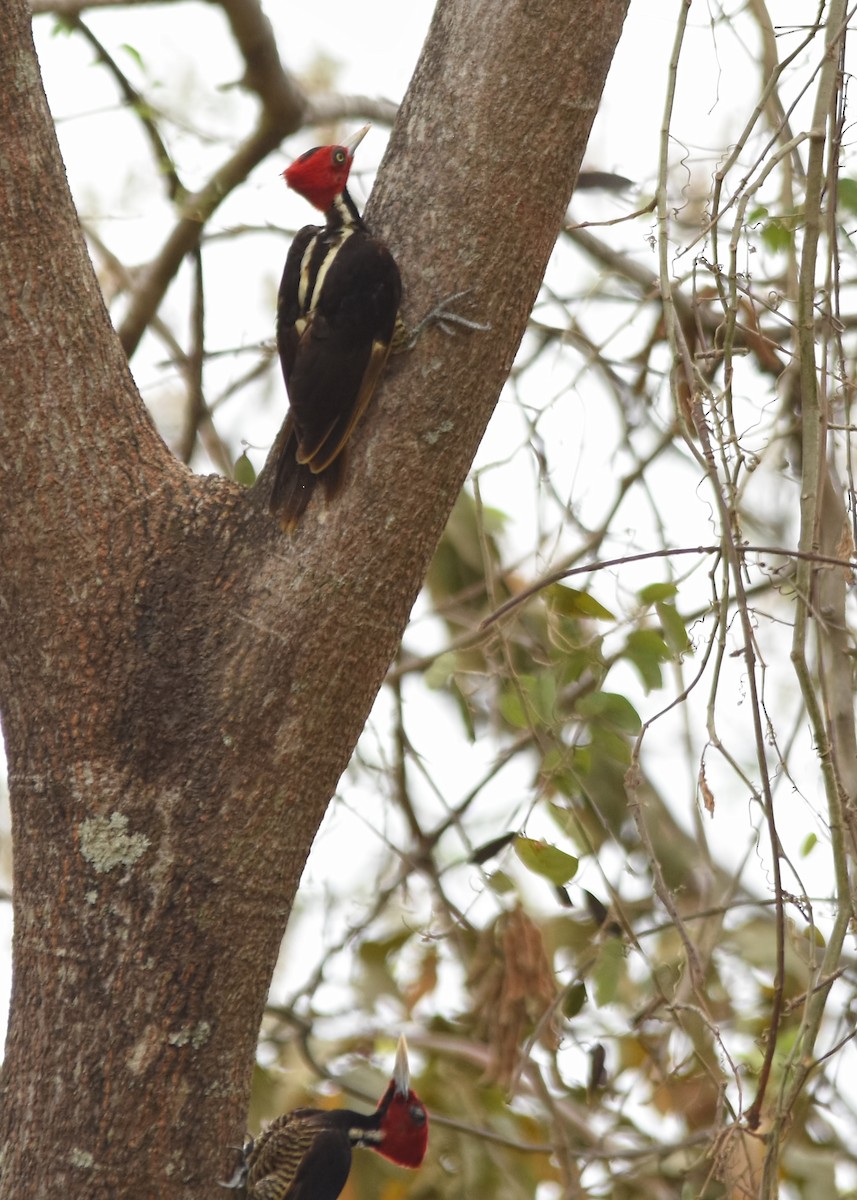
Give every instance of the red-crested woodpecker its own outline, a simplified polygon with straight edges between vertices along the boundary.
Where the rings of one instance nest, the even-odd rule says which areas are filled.
[[[306,226],[296,234],[287,257],[278,297],[277,343],[290,406],[274,477],[269,508],[290,532],[305,510],[316,481],[321,480],[328,500],[342,487],[346,443],[375,391],[391,350],[401,296],[400,272],[387,246],[369,233],[346,188],[354,150],[368,129],[366,125],[347,144],[315,148],[300,156],[283,174],[287,184],[325,214],[325,226]]]
[[[425,1107],[410,1087],[406,1039],[400,1037],[393,1075],[375,1111],[369,1115],[347,1110],[296,1109],[276,1119],[246,1151],[244,1163],[228,1186],[245,1189],[247,1200],[336,1200],[345,1185],[351,1166],[352,1148],[361,1146],[370,1147],[398,1165],[416,1169],[423,1160],[427,1148],[428,1118]]]
[[[307,225],[296,234],[288,254],[278,296],[277,345],[291,408],[280,438],[269,507],[291,533],[306,508],[316,481],[321,480],[328,501],[342,488],[347,442],[375,392],[391,350],[412,348],[424,327],[435,322],[448,334],[454,326],[481,332],[491,328],[452,312],[447,306],[467,294],[461,290],[443,300],[410,331],[399,315],[402,287],[398,266],[384,243],[369,232],[346,188],[355,149],[370,126],[364,126],[347,144],[317,147],[302,155],[282,173],[287,184],[325,214],[325,226]]]

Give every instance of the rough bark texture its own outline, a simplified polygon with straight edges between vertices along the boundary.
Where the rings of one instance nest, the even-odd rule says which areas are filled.
[[[216,1196],[243,1131],[251,1064],[268,982],[306,853],[395,650],[433,549],[512,362],[567,202],[624,15],[626,0],[441,0],[368,215],[399,257],[412,315],[452,289],[470,287],[470,308],[492,332],[449,340],[431,331],[413,354],[398,360],[355,441],[349,487],[325,521],[314,504],[289,542],[266,515],[264,481],[250,494],[216,478],[195,478],[169,457],[142,406],[101,300],[69,197],[20,0],[10,0],[0,24],[0,367],[0,483],[0,706],[9,759],[15,857],[15,968],[0,1117],[0,1198]]]

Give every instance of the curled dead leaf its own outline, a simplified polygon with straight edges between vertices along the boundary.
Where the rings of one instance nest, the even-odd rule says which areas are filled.
[[[473,962],[468,982],[472,995],[478,1032],[494,1049],[494,1060],[489,1075],[492,1081],[507,1086],[515,1074],[520,1046],[533,1029],[539,1028],[539,1041],[550,1050],[558,1046],[557,1019],[552,1013],[556,1005],[558,988],[539,928],[519,906],[510,912],[502,914],[483,934]]]

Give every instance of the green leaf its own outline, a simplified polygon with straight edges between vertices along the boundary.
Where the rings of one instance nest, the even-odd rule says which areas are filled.
[[[552,771],[543,772],[542,778],[557,792],[569,798],[573,798],[579,794],[580,790],[579,782],[572,771],[558,767]]]
[[[601,669],[600,638],[587,639],[586,645],[576,645],[575,636],[580,630],[579,624],[572,619],[562,617],[559,621],[560,628],[556,632],[555,643],[559,656],[558,666],[564,686],[577,682],[585,673],[592,672],[599,674]]]
[[[462,490],[450,515],[443,537],[462,564],[471,569],[481,578],[484,572],[484,559],[485,539],[492,540],[501,534],[508,520],[507,516],[500,510],[484,506],[478,508],[474,498],[469,492]]]
[[[518,688],[511,686],[506,688],[500,696],[499,705],[501,714],[508,724],[516,728],[527,728],[529,723],[526,711]],[[521,683],[528,677],[520,676],[517,682]]]
[[[507,722],[517,728],[527,728],[537,721],[548,728],[555,723],[556,683],[555,676],[548,670],[543,670],[538,675],[520,674],[516,676],[515,684],[508,686],[500,697],[500,711]]]
[[[647,692],[661,688],[663,684],[661,664],[672,659],[673,655],[660,633],[656,629],[643,628],[631,631],[626,641],[623,654],[638,671]]]
[[[577,746],[573,748],[563,748],[561,753],[549,749],[542,762],[540,776],[544,783],[561,795],[573,799],[579,796],[581,788],[580,779],[589,772],[591,764],[591,753],[588,746]],[[571,814],[561,807],[560,811],[569,819]],[[562,817],[555,818],[562,823]]]
[[[573,748],[572,752],[571,769],[580,776],[585,777],[591,772],[592,764],[592,754],[590,748],[584,744]],[[579,786],[575,780],[572,792],[568,794],[573,798],[579,791]]]
[[[555,717],[556,694],[557,690],[555,676],[548,670],[543,670],[527,686],[528,697],[541,723],[548,726],[553,724]]]
[[[578,617],[615,621],[614,614],[588,593],[560,584],[555,584],[545,589],[545,596],[548,603],[560,613],[565,616]]]
[[[516,890],[515,884],[511,877],[505,872],[500,869],[487,876],[487,881],[488,885],[493,891],[499,895],[507,894]]]
[[[386,962],[390,956],[394,954],[404,946],[411,937],[411,930],[400,930],[388,938],[376,940],[369,940],[361,943],[358,953],[365,964],[377,965]]]
[[[768,249],[776,253],[790,249],[794,241],[794,234],[780,219],[774,219],[765,223],[762,229],[761,236],[764,243]]]
[[[594,723],[605,723],[626,733],[637,734],[641,727],[641,719],[633,706],[625,696],[615,693],[600,691],[581,698],[577,706],[579,715]]]
[[[575,763],[575,751],[567,746],[552,745],[546,750],[539,767],[539,777],[544,783],[548,792],[558,792],[563,796],[576,796],[580,791],[580,786],[577,782],[574,771]]]
[[[659,603],[655,606],[660,621],[666,643],[676,655],[683,655],[692,649],[683,620],[674,605],[667,603]]]
[[[585,986],[581,981],[577,981],[569,987],[565,994],[562,1005],[562,1010],[565,1017],[569,1019],[575,1017],[582,1009],[587,999],[587,994]]]
[[[812,851],[818,842],[818,836],[814,833],[809,833],[802,843],[800,849],[800,856],[806,858]]]
[[[631,763],[631,750],[626,736],[618,733],[612,729],[596,723],[591,727],[593,762],[593,774],[596,767],[596,755],[600,761],[599,765],[604,766],[606,760],[614,765],[619,764],[623,772]]]
[[[651,584],[639,590],[637,594],[641,603],[645,605],[650,605],[660,601],[672,599],[677,593],[677,588],[675,584],[667,582],[660,582]]]
[[[578,870],[578,859],[573,856],[546,842],[520,836],[515,839],[514,846],[517,856],[527,869],[547,879],[555,885],[562,885],[570,881]]]
[[[838,185],[837,197],[839,207],[844,209],[853,215],[857,215],[857,180],[850,178],[840,178]]]
[[[145,64],[142,56],[139,50],[135,47],[127,43],[123,43],[120,48],[130,57],[131,57],[141,70],[145,72]]]
[[[593,969],[593,978],[595,986],[595,1002],[598,1007],[602,1007],[613,1002],[624,970],[625,960],[624,944],[618,939],[611,938],[604,941],[600,947]]]
[[[551,802],[549,802],[547,808],[550,815],[556,824],[563,833],[568,834],[572,826],[575,822],[575,816],[569,809]]]
[[[599,898],[589,891],[585,889],[583,889],[588,915],[599,927],[605,923],[609,915],[609,911]]]
[[[251,487],[256,481],[256,471],[245,451],[237,460],[234,467],[234,475],[235,481],[244,487]]]
[[[423,676],[426,686],[433,690],[437,690],[447,686],[451,676],[455,673],[458,663],[456,651],[448,651],[439,655],[428,667]]]

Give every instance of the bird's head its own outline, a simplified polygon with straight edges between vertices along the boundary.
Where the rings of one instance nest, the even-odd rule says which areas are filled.
[[[345,189],[352,163],[354,151],[369,129],[367,124],[344,145],[330,145],[311,149],[300,156],[282,173],[286,184],[301,195],[322,212],[328,212],[335,199]]]
[[[406,1040],[402,1035],[399,1040],[393,1075],[377,1109],[379,1139],[373,1147],[382,1155],[401,1166],[415,1168],[421,1164],[426,1152],[428,1136],[428,1115],[425,1107],[410,1087]]]

